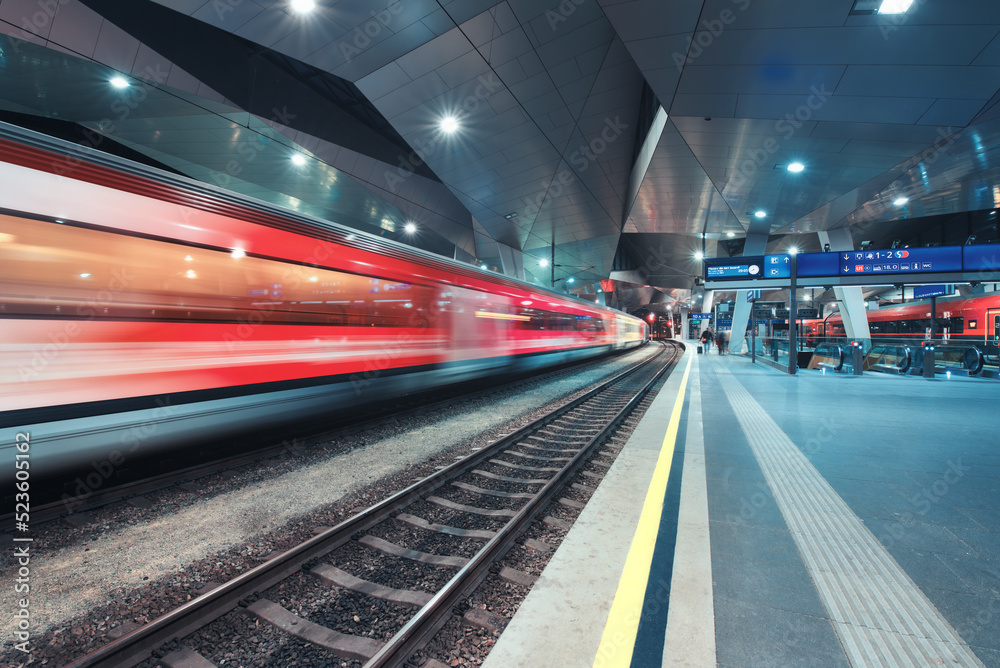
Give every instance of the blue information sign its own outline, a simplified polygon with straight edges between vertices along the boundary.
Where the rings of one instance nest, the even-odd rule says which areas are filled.
[[[711,320],[713,316],[711,313],[689,313],[689,319],[696,320]]]
[[[854,251],[843,251],[839,253],[841,276],[855,275],[904,274],[962,271],[962,246],[927,248]]]
[[[839,275],[839,262],[838,253],[834,252],[822,252],[820,253],[802,253],[797,256],[796,265],[797,276],[802,277],[831,277]]]
[[[790,277],[791,273],[790,269],[791,259],[787,253],[782,255],[767,255],[764,259],[764,278],[785,278]]]
[[[913,289],[913,298],[918,299],[954,294],[954,285],[926,285],[924,286],[915,286]]]
[[[748,257],[746,258],[733,258],[705,260],[705,280],[740,279],[754,279],[763,277],[763,271],[764,257]]]
[[[962,246],[963,262],[963,266],[966,272],[987,271],[1000,271],[1000,244],[987,244],[989,245],[967,246]]]

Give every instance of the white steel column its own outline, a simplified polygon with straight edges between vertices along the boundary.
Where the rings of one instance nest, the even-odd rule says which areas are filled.
[[[734,307],[732,327],[729,344],[729,353],[739,353],[743,351],[745,334],[750,317],[751,306],[746,299],[748,290],[739,290],[737,294]],[[748,234],[745,242],[743,256],[756,256],[765,254],[768,234]]]
[[[862,287],[857,286],[835,287],[834,291],[840,306],[840,311],[847,338],[864,340],[866,350],[871,337],[863,297]],[[848,228],[838,228],[833,230],[817,232],[821,244],[829,244],[832,251],[854,251],[853,242]]]

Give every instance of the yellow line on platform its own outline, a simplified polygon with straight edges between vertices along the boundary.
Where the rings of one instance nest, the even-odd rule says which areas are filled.
[[[628,668],[631,661],[662,512],[664,499],[677,437],[686,389],[694,356],[689,356],[657,462],[633,539],[610,611],[594,663],[594,668]]]

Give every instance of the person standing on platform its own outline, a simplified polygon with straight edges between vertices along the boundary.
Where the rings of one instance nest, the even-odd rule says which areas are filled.
[[[726,354],[724,349],[726,342],[726,337],[724,331],[720,330],[715,336],[715,340],[718,346],[719,354],[721,355]]]
[[[713,338],[712,332],[710,328],[706,328],[706,330],[702,333],[700,341],[705,346],[704,351],[706,355],[712,344]]]

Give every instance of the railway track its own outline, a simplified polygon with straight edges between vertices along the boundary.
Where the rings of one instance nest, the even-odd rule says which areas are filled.
[[[237,608],[244,624],[253,619],[250,635],[261,626],[326,649],[328,660],[346,662],[332,665],[402,666],[441,629],[527,529],[568,486],[585,495],[612,460],[601,457],[585,467],[678,357],[679,347],[666,346],[655,355],[549,414],[291,549],[70,664],[74,667],[137,665],[168,644],[194,634],[204,640],[206,627]],[[217,664],[187,648],[181,646],[159,659],[165,666],[211,666]],[[520,584],[530,583],[532,575],[513,571],[498,574]],[[376,611],[372,622],[356,613],[359,609]],[[568,507],[581,507],[580,501],[562,499]],[[386,629],[386,617],[391,618],[391,631]],[[210,638],[228,631],[211,631]]]

